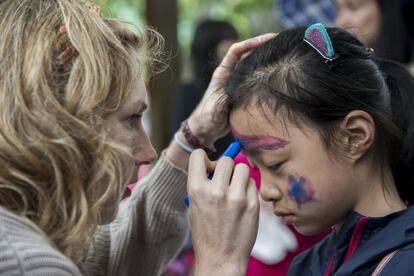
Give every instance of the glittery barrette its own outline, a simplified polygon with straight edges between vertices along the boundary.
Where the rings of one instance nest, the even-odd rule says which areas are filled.
[[[53,46],[53,49],[55,53],[56,59],[58,61],[62,64],[67,64],[77,53],[76,49],[71,42],[67,34],[67,30],[65,25],[63,22],[58,25],[56,30],[57,34],[57,39]],[[96,4],[89,2],[85,2],[84,5],[87,9],[96,14],[100,16],[101,15],[101,11],[100,7]]]
[[[101,14],[101,10],[100,6],[97,5],[97,4],[90,2],[86,2],[85,1],[84,6],[91,11],[95,12],[96,14],[100,16]]]
[[[337,58],[338,56],[334,51],[331,40],[326,30],[325,26],[321,23],[316,23],[309,26],[306,30],[304,36],[304,41],[317,51],[323,58],[330,62]]]

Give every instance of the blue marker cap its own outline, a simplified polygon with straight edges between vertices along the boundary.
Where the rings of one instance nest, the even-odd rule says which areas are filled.
[[[223,156],[226,156],[231,158],[234,159],[238,154],[241,150],[242,146],[241,142],[239,140],[235,140],[234,142],[230,144],[230,145],[223,154]]]
[[[235,141],[231,143],[227,149],[225,151],[222,156],[230,157],[230,158],[234,159],[238,154],[241,150],[242,146],[241,142],[239,140],[235,140]],[[187,208],[189,207],[189,199],[187,194],[184,199],[184,202]],[[208,179],[212,179],[213,175],[213,171],[208,174]]]

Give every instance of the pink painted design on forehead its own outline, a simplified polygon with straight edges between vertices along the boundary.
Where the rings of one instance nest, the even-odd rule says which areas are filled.
[[[231,128],[234,137],[240,141],[241,142],[244,149],[250,152],[252,152],[258,149],[271,150],[276,150],[285,147],[289,142],[283,139],[271,136],[265,135],[257,135],[252,136],[244,135],[239,133],[233,128]]]

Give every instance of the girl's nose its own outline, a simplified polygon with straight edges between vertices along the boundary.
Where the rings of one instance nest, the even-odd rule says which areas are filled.
[[[270,181],[267,181],[262,175],[260,190],[260,194],[263,199],[263,200],[271,202],[277,201],[281,200],[282,196],[281,190],[276,185],[276,184]]]

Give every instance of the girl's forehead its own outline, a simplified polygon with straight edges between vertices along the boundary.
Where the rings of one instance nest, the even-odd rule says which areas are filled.
[[[270,134],[275,135],[282,137],[288,137],[287,128],[292,126],[286,119],[286,116],[284,116],[278,112],[271,112],[270,110],[262,109],[251,105],[244,108],[238,108],[230,112],[230,124],[233,134],[252,135],[266,135]]]

